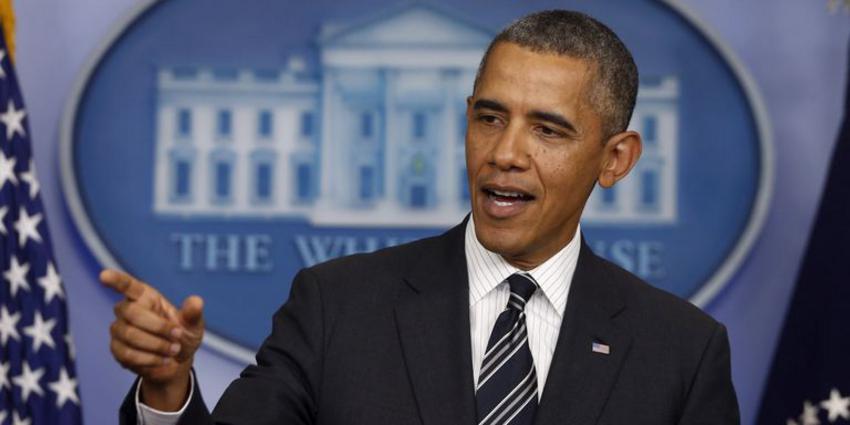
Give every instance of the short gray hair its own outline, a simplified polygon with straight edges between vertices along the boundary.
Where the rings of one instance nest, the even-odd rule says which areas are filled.
[[[496,45],[502,42],[513,43],[539,53],[550,53],[588,61],[595,69],[590,95],[590,103],[594,110],[602,116],[602,129],[604,139],[627,129],[636,101],[638,86],[638,70],[631,53],[615,33],[605,25],[591,17],[579,12],[563,10],[548,10],[531,14],[512,23],[498,34],[490,44],[479,66],[475,82],[476,89],[490,54]]]

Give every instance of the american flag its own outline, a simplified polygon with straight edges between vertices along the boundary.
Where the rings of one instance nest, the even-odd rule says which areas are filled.
[[[67,320],[66,297],[53,255],[34,165],[26,112],[6,41],[0,35],[0,268],[3,274],[0,289],[0,425],[82,424],[80,401],[73,358],[74,352]]]
[[[845,88],[843,121],[838,134],[818,211],[797,277],[796,283],[762,397],[760,414],[756,423],[761,424],[812,425],[850,423],[850,347],[847,326],[850,321],[850,311],[847,307],[850,296],[850,273],[847,267],[847,247],[850,242],[850,229],[847,219],[850,214],[850,82]],[[850,56],[845,56],[848,61],[844,63],[845,81],[850,81]]]

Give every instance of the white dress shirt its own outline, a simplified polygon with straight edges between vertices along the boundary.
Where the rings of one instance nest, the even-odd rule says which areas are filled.
[[[190,390],[186,401],[179,411],[171,412],[167,412],[158,410],[150,407],[140,402],[141,378],[139,381],[135,393],[135,399],[137,414],[137,425],[175,425],[187,407],[193,395],[194,389],[194,372],[190,372]]]
[[[527,271],[537,282],[539,286],[525,307],[529,346],[536,370],[538,381],[538,401],[542,394],[557,341],[571,282],[577,263],[580,245],[580,228],[578,228],[571,241],[556,254],[534,269]],[[474,383],[477,387],[482,360],[490,334],[497,318],[506,307],[510,292],[506,278],[520,270],[510,264],[499,255],[487,250],[476,237],[471,214],[465,232],[465,253],[467,264],[469,287],[471,346]],[[140,381],[136,391],[137,418],[140,425],[174,425],[186,408],[194,390],[194,378],[190,393],[183,407],[178,412],[164,412],[153,409],[140,402],[139,397]]]
[[[537,282],[539,286],[525,307],[529,346],[535,367],[538,381],[538,401],[542,394],[556,345],[570,287],[580,251],[580,228],[578,228],[571,241],[556,254],[534,269],[527,271]],[[465,246],[469,283],[472,362],[474,381],[476,388],[484,354],[493,327],[498,317],[506,308],[510,293],[507,277],[521,270],[511,265],[498,254],[487,250],[476,237],[471,215],[466,228]]]

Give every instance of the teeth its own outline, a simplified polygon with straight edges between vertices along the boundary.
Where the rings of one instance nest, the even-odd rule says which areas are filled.
[[[493,193],[499,196],[508,197],[519,197],[523,196],[519,193],[513,192],[507,192],[496,190],[492,190]]]
[[[504,207],[513,205],[513,202],[495,201],[494,201],[497,206]]]

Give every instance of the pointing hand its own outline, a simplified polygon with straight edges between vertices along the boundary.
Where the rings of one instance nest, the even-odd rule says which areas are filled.
[[[197,296],[188,296],[179,310],[154,288],[125,273],[107,268],[100,275],[100,282],[125,296],[114,306],[115,320],[110,327],[111,339],[110,349],[114,357],[121,365],[142,377],[142,397],[144,403],[158,410],[169,411],[179,410],[187,397],[193,357],[201,342],[204,333],[203,300]]]

